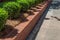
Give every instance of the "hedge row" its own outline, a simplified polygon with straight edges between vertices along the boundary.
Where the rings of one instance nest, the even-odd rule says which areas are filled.
[[[3,7],[6,11],[8,11],[9,18],[16,18],[20,15],[19,11],[20,13],[21,7],[18,3],[14,2],[8,2],[4,4]]]
[[[0,8],[0,32],[4,27],[4,25],[8,17],[8,12],[6,11],[2,8]]]
[[[20,11],[25,11],[30,8],[30,7],[39,3],[43,1],[44,0],[16,0],[14,1],[8,0],[4,2],[1,2],[0,4],[0,8],[1,6],[0,11],[0,32],[4,27],[4,25],[8,17],[9,18],[18,18],[20,15],[21,14]],[[7,1],[8,1],[8,2],[7,3]]]

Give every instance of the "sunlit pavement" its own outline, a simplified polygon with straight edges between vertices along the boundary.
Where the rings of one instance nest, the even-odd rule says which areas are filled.
[[[42,25],[37,35],[35,40],[60,40],[60,2],[58,1],[54,1],[51,6],[48,12]]]
[[[39,22],[36,26],[36,28],[35,28],[36,30],[31,33],[27,40],[60,40],[60,0],[53,0],[52,4],[51,5],[45,17],[43,22],[41,25]],[[35,31],[37,31],[39,29],[39,31],[38,31],[37,36]],[[40,24],[40,27],[37,26]],[[33,36],[35,34],[35,36]],[[41,22],[41,21],[38,21]],[[36,37],[35,36],[36,36]],[[34,37],[34,38],[33,38]]]

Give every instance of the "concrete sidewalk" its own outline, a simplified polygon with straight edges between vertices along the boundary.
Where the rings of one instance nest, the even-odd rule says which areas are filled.
[[[27,40],[60,40],[60,1],[59,0],[53,0],[52,4],[51,4],[51,6],[49,7],[49,10],[47,10],[47,12],[45,11],[41,19],[39,21],[34,29],[31,34],[28,36]],[[37,32],[39,32],[37,33]],[[44,15],[45,14],[45,15]],[[45,17],[45,18],[44,18]],[[42,22],[43,21],[43,22]],[[36,34],[37,34],[37,35]]]
[[[35,40],[60,40],[60,2],[56,0],[57,1],[53,1],[51,6],[48,12],[42,25],[37,35]]]

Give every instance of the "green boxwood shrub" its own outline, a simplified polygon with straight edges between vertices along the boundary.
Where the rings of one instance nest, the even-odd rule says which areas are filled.
[[[30,7],[30,6],[27,0],[17,0],[18,3],[22,6],[22,10],[25,11]]]
[[[36,0],[36,4],[40,3],[41,0]]]
[[[36,4],[43,2],[45,0],[36,0]]]
[[[14,2],[8,2],[4,4],[3,7],[6,11],[8,11],[9,18],[16,18],[20,16],[20,13],[21,7],[18,3]]]
[[[8,17],[8,12],[1,8],[0,9],[0,30],[1,32],[4,27],[4,25]]]
[[[0,8],[2,8],[5,2],[1,2],[0,4]]]
[[[37,0],[26,0],[29,2],[30,6],[31,6],[35,5],[35,1]]]

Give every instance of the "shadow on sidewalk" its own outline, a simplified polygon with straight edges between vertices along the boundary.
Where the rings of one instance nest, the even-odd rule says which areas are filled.
[[[40,30],[42,24],[44,20],[46,15],[47,15],[47,13],[49,10],[51,4],[49,4],[48,8],[44,11],[40,18],[36,24],[35,27],[29,35],[26,40],[35,40],[35,39],[37,35]]]
[[[50,10],[51,9],[59,9],[60,7],[60,1],[53,1],[51,4]]]

